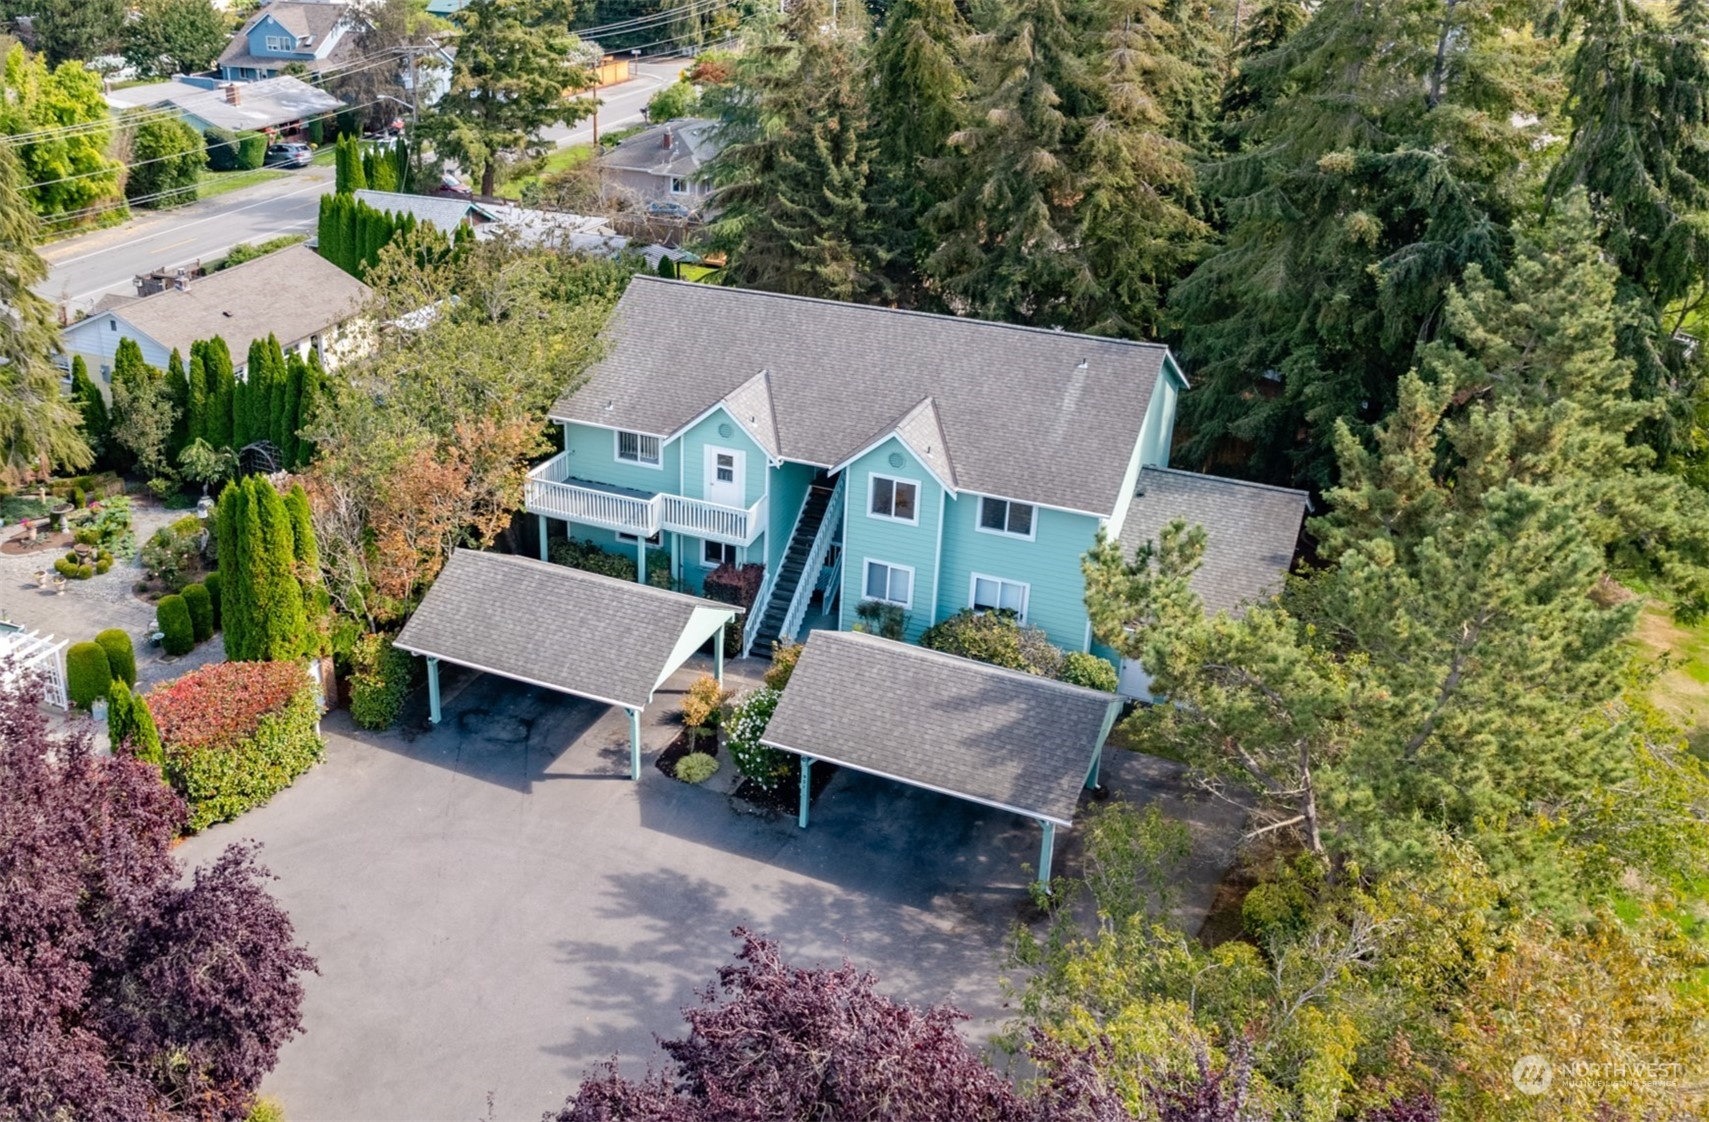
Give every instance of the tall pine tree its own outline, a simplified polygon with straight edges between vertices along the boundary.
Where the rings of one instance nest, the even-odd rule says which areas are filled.
[[[108,408],[102,392],[90,378],[85,361],[81,355],[76,355],[72,362],[72,395],[81,414],[84,439],[97,458],[106,450],[109,439],[110,420]]]
[[[204,356],[209,383],[208,402],[207,442],[216,448],[234,447],[234,416],[236,389],[234,367],[228,347],[222,337],[217,336],[207,341]]]
[[[254,609],[251,560],[260,551],[258,522],[250,508],[253,495],[253,481],[247,478],[228,485],[221,492],[217,507],[216,524],[219,547],[220,595],[220,615],[225,653],[229,661],[255,660],[252,632]]]
[[[187,443],[200,439],[210,443],[208,430],[209,416],[208,392],[209,388],[206,361],[206,343],[199,340],[192,343],[189,363],[186,375],[187,383],[186,425]]]

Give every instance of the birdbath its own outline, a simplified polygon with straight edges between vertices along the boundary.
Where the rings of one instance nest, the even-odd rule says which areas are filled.
[[[77,556],[80,564],[88,564],[95,547],[85,543],[79,542],[73,546],[73,551]]]
[[[65,528],[67,516],[75,510],[72,504],[63,501],[49,510],[52,517],[52,528],[56,531],[61,531]]]

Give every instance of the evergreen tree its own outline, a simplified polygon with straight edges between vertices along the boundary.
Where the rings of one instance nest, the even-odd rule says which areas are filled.
[[[922,223],[924,216],[949,195],[954,185],[946,181],[941,164],[951,138],[963,124],[965,109],[962,101],[967,85],[959,55],[971,32],[952,0],[901,0],[890,7],[872,51],[873,172],[875,213],[880,220],[893,267],[889,270],[893,289],[911,289],[931,246]],[[905,302],[919,303],[917,295]]]
[[[278,491],[264,478],[251,476],[244,482],[253,492],[247,508],[259,531],[258,543],[253,535],[245,536],[245,544],[254,544],[257,550],[245,563],[245,579],[253,598],[250,622],[254,658],[269,661],[297,658],[307,652],[310,642],[302,588],[297,576],[296,548],[291,517]]]
[[[270,335],[268,340],[269,356],[269,379],[264,413],[257,430],[283,454],[285,445],[284,436],[288,430],[289,420],[285,412],[285,398],[288,391],[289,369],[285,356],[276,336]],[[281,467],[289,467],[289,461],[281,458]]]
[[[252,340],[248,351],[244,378],[234,386],[232,447],[240,450],[255,442],[262,434],[256,427],[259,412],[264,412],[264,404],[259,411],[256,404],[257,399],[265,402],[270,356],[265,339]]]
[[[1603,226],[1601,245],[1622,271],[1618,300],[1627,313],[1620,339],[1620,352],[1635,363],[1634,391],[1642,398],[1664,400],[1676,407],[1649,427],[1646,436],[1664,454],[1674,449],[1678,425],[1688,422],[1697,373],[1672,335],[1679,325],[1676,308],[1689,296],[1703,297],[1709,270],[1709,20],[1706,0],[1673,0],[1671,13],[1633,3],[1574,0],[1565,6],[1564,34],[1578,33],[1568,69],[1567,111],[1573,126],[1567,149],[1548,179],[1551,200],[1572,187],[1584,187]]]
[[[88,375],[86,363],[81,355],[76,355],[72,362],[72,395],[81,414],[84,440],[97,457],[106,449],[110,436],[110,418],[106,402],[101,391]]]
[[[315,411],[324,394],[325,377],[318,351],[311,348],[304,369],[295,422],[295,430],[297,434],[297,461],[299,468],[306,468],[312,463],[316,450],[314,445],[303,433],[309,429],[314,419]]]
[[[301,484],[294,484],[285,497],[285,505],[292,524],[294,553],[307,621],[305,654],[317,654],[320,647],[319,637],[323,622],[330,609],[330,596],[321,578],[319,550],[313,527],[312,513],[307,495]]]
[[[175,463],[179,454],[189,441],[189,421],[190,387],[182,356],[175,348],[169,356],[165,386],[167,398],[173,408],[174,420],[167,446],[168,461]]]
[[[301,355],[293,351],[287,358],[287,372],[281,404],[275,415],[275,443],[280,447],[283,467],[294,471],[301,467],[298,437],[301,403],[307,366]]]
[[[41,0],[33,9],[36,48],[42,51],[50,65],[57,66],[69,62],[79,66],[95,57],[116,53],[125,22],[126,9],[121,0]]]
[[[177,410],[173,405],[166,377],[162,371],[146,363],[136,342],[128,337],[120,340],[114,355],[112,380],[113,390],[110,432],[113,444],[126,451],[137,469],[148,478],[165,478],[171,470],[170,441],[177,423]]]
[[[1237,29],[1233,65],[1222,93],[1219,129],[1224,146],[1231,151],[1240,149],[1245,122],[1271,106],[1291,88],[1285,73],[1279,73],[1280,47],[1306,24],[1308,12],[1303,0],[1263,0]]]
[[[1324,0],[1304,26],[1269,52],[1241,60],[1242,74],[1258,93],[1251,117],[1239,125],[1242,150],[1217,164],[1200,182],[1228,218],[1223,244],[1170,293],[1171,309],[1183,324],[1182,354],[1194,374],[1195,392],[1182,398],[1180,426],[1192,435],[1182,458],[1203,463],[1237,439],[1252,451],[1250,470],[1263,477],[1325,483],[1333,477],[1332,432],[1338,419],[1366,427],[1389,411],[1420,337],[1428,338],[1445,291],[1475,262],[1499,278],[1511,245],[1510,226],[1530,199],[1539,165],[1533,148],[1549,125],[1533,98],[1548,91],[1546,49],[1529,30],[1534,6],[1527,2],[1445,5],[1439,0],[1402,0],[1378,5],[1356,0]]]
[[[228,347],[222,337],[216,336],[206,343],[205,359],[210,389],[208,396],[209,408],[207,434],[207,442],[217,449],[234,447],[234,416],[236,389],[234,368]]]
[[[47,267],[35,248],[40,236],[39,225],[19,190],[18,166],[11,145],[0,144],[0,310],[5,310],[6,328],[0,331],[0,481],[17,481],[28,474],[45,473],[56,463],[75,470],[91,465],[94,457],[80,429],[84,419],[60,390],[60,374],[48,359],[57,347],[58,334],[52,309],[33,289],[46,279]]]
[[[211,443],[208,430],[209,418],[209,381],[206,364],[206,343],[199,340],[192,343],[187,376],[186,430],[187,436],[186,446],[199,439]]]
[[[367,187],[359,139],[351,134],[344,134],[337,139],[335,155],[335,194],[350,195]]]
[[[219,543],[220,614],[226,658],[232,661],[252,660],[257,657],[252,632],[255,601],[250,567],[259,550],[259,526],[251,507],[254,491],[252,477],[227,485],[221,492],[217,507],[217,539]]]
[[[846,300],[869,299],[881,293],[879,233],[868,209],[867,93],[854,32],[833,26],[824,0],[800,0],[785,19],[782,39],[761,49],[774,56],[757,75],[758,132],[722,150],[713,173],[723,186],[716,235],[731,244],[729,272],[735,283],[773,291]]]

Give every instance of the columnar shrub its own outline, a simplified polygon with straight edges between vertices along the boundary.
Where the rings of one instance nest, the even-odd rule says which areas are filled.
[[[1107,660],[1087,652],[1069,652],[1064,656],[1062,666],[1058,676],[1064,682],[1113,693],[1117,691],[1119,682],[1116,670]]]
[[[221,628],[221,586],[223,579],[221,572],[216,571],[205,575],[201,582],[209,597],[212,616],[212,626],[216,632]]]
[[[729,718],[724,725],[726,746],[737,769],[760,787],[770,790],[775,789],[792,775],[795,765],[795,756],[764,745],[760,741],[781,697],[780,691],[765,686],[746,694],[734,704]]]
[[[108,728],[110,742],[115,752],[126,748],[134,758],[160,767],[164,762],[164,754],[157,726],[143,697],[133,692],[123,681],[114,680],[109,695]]]
[[[134,686],[136,681],[136,662],[133,643],[129,634],[120,628],[105,629],[97,634],[94,641],[102,647],[107,654],[112,675],[115,680],[124,682],[128,686]]]
[[[195,641],[199,643],[210,638],[214,632],[214,621],[212,600],[207,588],[201,583],[192,583],[185,586],[181,594],[188,608]]]
[[[107,698],[112,682],[112,672],[107,653],[101,645],[92,641],[73,644],[66,652],[66,669],[68,696],[72,706],[87,709],[97,700]]]
[[[411,687],[416,668],[414,656],[393,646],[390,635],[370,634],[357,641],[351,658],[356,668],[351,683],[351,716],[357,725],[370,729],[386,729],[397,721]]]
[[[162,634],[162,648],[168,656],[177,656],[189,653],[195,645],[195,637],[189,609],[183,597],[175,593],[162,598],[157,605],[156,613]]]
[[[325,748],[318,731],[319,711],[313,683],[297,662],[230,662],[208,665],[150,693],[148,702],[159,728],[165,756],[164,777],[189,805],[188,828],[199,830],[264,803],[320,759]]]

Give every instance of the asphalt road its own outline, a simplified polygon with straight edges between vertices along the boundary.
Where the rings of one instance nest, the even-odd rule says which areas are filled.
[[[219,257],[236,245],[312,229],[318,215],[319,197],[333,189],[334,173],[330,166],[293,170],[286,177],[168,212],[146,212],[126,224],[55,243],[41,250],[51,272],[36,291],[54,303],[67,305],[73,313],[88,310],[104,293],[133,293],[132,277],[159,268],[172,268]],[[602,92],[597,124],[602,132],[642,121],[641,110],[657,89],[675,79],[687,62],[675,59],[639,63],[635,78]],[[547,130],[543,136],[561,147],[592,141],[594,128],[592,120]]]

